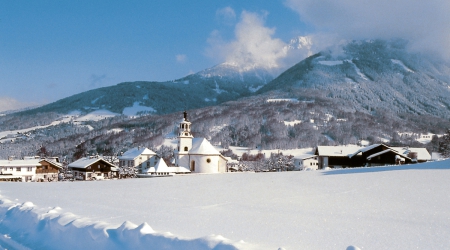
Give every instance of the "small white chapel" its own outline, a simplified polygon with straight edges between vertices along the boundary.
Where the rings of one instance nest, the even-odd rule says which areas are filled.
[[[191,122],[188,120],[186,111],[184,111],[184,117],[179,126],[178,141],[178,146],[175,152],[175,166],[184,167],[188,169],[193,173],[220,173],[227,172],[227,160],[218,150],[213,147],[209,141],[204,138],[194,138],[191,133]]]

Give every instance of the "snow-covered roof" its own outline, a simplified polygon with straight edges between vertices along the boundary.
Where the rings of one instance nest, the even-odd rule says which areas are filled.
[[[26,167],[41,166],[41,164],[39,162],[42,160],[40,159],[27,159],[25,160],[0,160],[0,167]]]
[[[368,160],[372,160],[371,159],[378,156],[389,152],[392,152],[397,155],[395,156],[400,156],[408,159],[411,160],[410,158],[396,151],[391,148],[388,148],[388,149],[375,153],[367,157]],[[397,157],[396,158],[397,160]]]
[[[99,161],[101,161],[111,166],[112,167],[111,170],[113,171],[117,171],[117,170],[116,166],[112,164],[100,157],[99,158],[95,157],[86,157],[78,160],[69,164],[68,167],[73,168],[86,168],[91,165]]]
[[[156,153],[149,149],[145,147],[136,147],[131,149],[130,149],[123,154],[122,156],[118,157],[119,159],[124,160],[133,160],[140,155],[156,155]]]
[[[390,147],[398,152],[403,155],[406,156],[411,152],[416,152],[417,154],[417,159],[420,160],[431,160],[431,156],[427,149],[425,148],[419,148],[401,147]]]
[[[311,154],[301,154],[303,155],[294,156],[294,159],[299,159],[303,160],[312,158],[317,157],[317,155]]]
[[[50,158],[45,158],[47,159],[43,159],[38,162],[46,161],[51,164],[59,168],[62,168],[62,164],[58,162],[55,161],[57,160]]]
[[[237,160],[235,160],[230,157],[224,157],[227,161],[227,163],[236,164],[240,162]]]
[[[356,155],[360,153],[363,153],[375,148],[379,146],[384,145],[385,147],[389,147],[383,144],[374,144],[372,145],[361,148],[352,154],[348,156],[350,157],[348,158],[351,158]]]
[[[144,170],[144,173],[149,173],[147,174],[154,173],[164,173],[162,172],[171,173],[187,173],[191,172],[187,169],[183,167],[168,167],[164,160],[161,158],[160,157],[157,163],[154,167],[150,167],[148,170]]]
[[[363,147],[357,146],[319,146],[317,147],[318,155],[323,156],[346,156],[348,157],[353,154],[357,151]]]
[[[213,147],[209,141],[204,138],[194,138],[193,140],[193,144],[192,148],[189,152],[189,154],[209,155],[221,155],[219,151]]]

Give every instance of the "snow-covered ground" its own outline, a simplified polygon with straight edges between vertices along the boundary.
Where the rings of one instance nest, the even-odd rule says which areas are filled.
[[[77,117],[76,120],[77,122],[90,121],[98,121],[107,118],[109,118],[120,115],[121,114],[114,113],[108,110],[97,110],[90,113],[80,117]]]
[[[31,248],[50,249],[72,248],[131,249],[262,249],[344,249],[352,245],[363,249],[446,249],[450,244],[450,203],[449,194],[450,160],[438,162],[400,166],[319,171],[270,173],[232,173],[209,175],[189,175],[166,178],[156,178],[90,182],[28,183],[0,183],[1,196],[0,217],[0,244],[12,245],[11,239]]]
[[[31,127],[31,128],[16,130],[11,131],[11,130],[4,131],[0,131],[0,139],[5,137],[9,137],[6,139],[4,139],[0,140],[0,142],[3,142],[4,140],[8,140],[8,138],[13,138],[18,135],[27,133],[34,130],[43,129],[51,126],[55,126],[60,124],[69,122],[74,119],[75,115],[68,115],[64,117],[52,122],[51,124],[47,125]]]
[[[124,109],[122,113],[127,116],[135,116],[140,112],[151,112],[153,113],[157,111],[154,108],[145,106],[141,106],[139,102],[134,102],[133,106],[132,107],[128,107],[124,108]]]

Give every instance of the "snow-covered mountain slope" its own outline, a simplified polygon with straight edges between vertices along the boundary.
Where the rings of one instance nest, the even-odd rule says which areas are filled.
[[[426,114],[450,118],[450,66],[445,62],[423,55],[408,52],[406,42],[402,40],[383,41],[378,39],[372,41],[357,41],[351,42],[344,46],[341,51],[325,51],[314,55],[302,61],[289,69],[257,92],[262,93],[273,90],[289,93],[294,97],[301,92],[315,90],[320,97],[339,99],[347,103],[350,109],[358,110],[373,113],[388,110],[398,113]]]
[[[21,114],[32,114],[50,112],[65,114],[75,110],[87,113],[100,109],[126,115],[155,114],[165,114],[188,109],[201,108],[207,106],[215,105],[244,96],[250,95],[254,92],[273,79],[273,77],[269,72],[262,69],[248,69],[244,71],[235,66],[228,64],[222,64],[185,77],[177,80],[162,82],[147,82],[145,81],[121,83],[113,86],[96,89],[84,92],[35,109],[27,110]]]
[[[354,246],[363,249],[447,249],[450,243],[450,203],[448,185],[450,174],[450,162],[444,161],[410,165],[336,170],[269,173],[233,173],[210,175],[190,175],[167,178],[137,179],[87,182],[31,183],[0,183],[1,194],[0,219],[0,245],[7,239],[34,249],[59,249],[63,246],[68,249],[277,249],[356,249],[347,247]],[[92,195],[93,190],[103,195]]]

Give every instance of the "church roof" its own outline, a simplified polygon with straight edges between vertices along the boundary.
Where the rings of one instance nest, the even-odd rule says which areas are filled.
[[[123,154],[123,155],[119,157],[119,159],[124,160],[133,160],[140,155],[156,155],[156,153],[149,149],[145,147],[136,147],[131,149],[130,149]]]
[[[220,152],[212,146],[210,142],[204,138],[194,138],[193,141],[192,145],[192,149],[189,152],[189,154],[212,155],[220,155]]]
[[[164,160],[161,158],[160,157],[157,163],[154,167],[151,167],[147,170],[143,172],[145,172],[149,174],[152,173],[159,173],[163,172],[174,173],[189,173],[190,171],[185,168],[181,167],[168,167]]]

